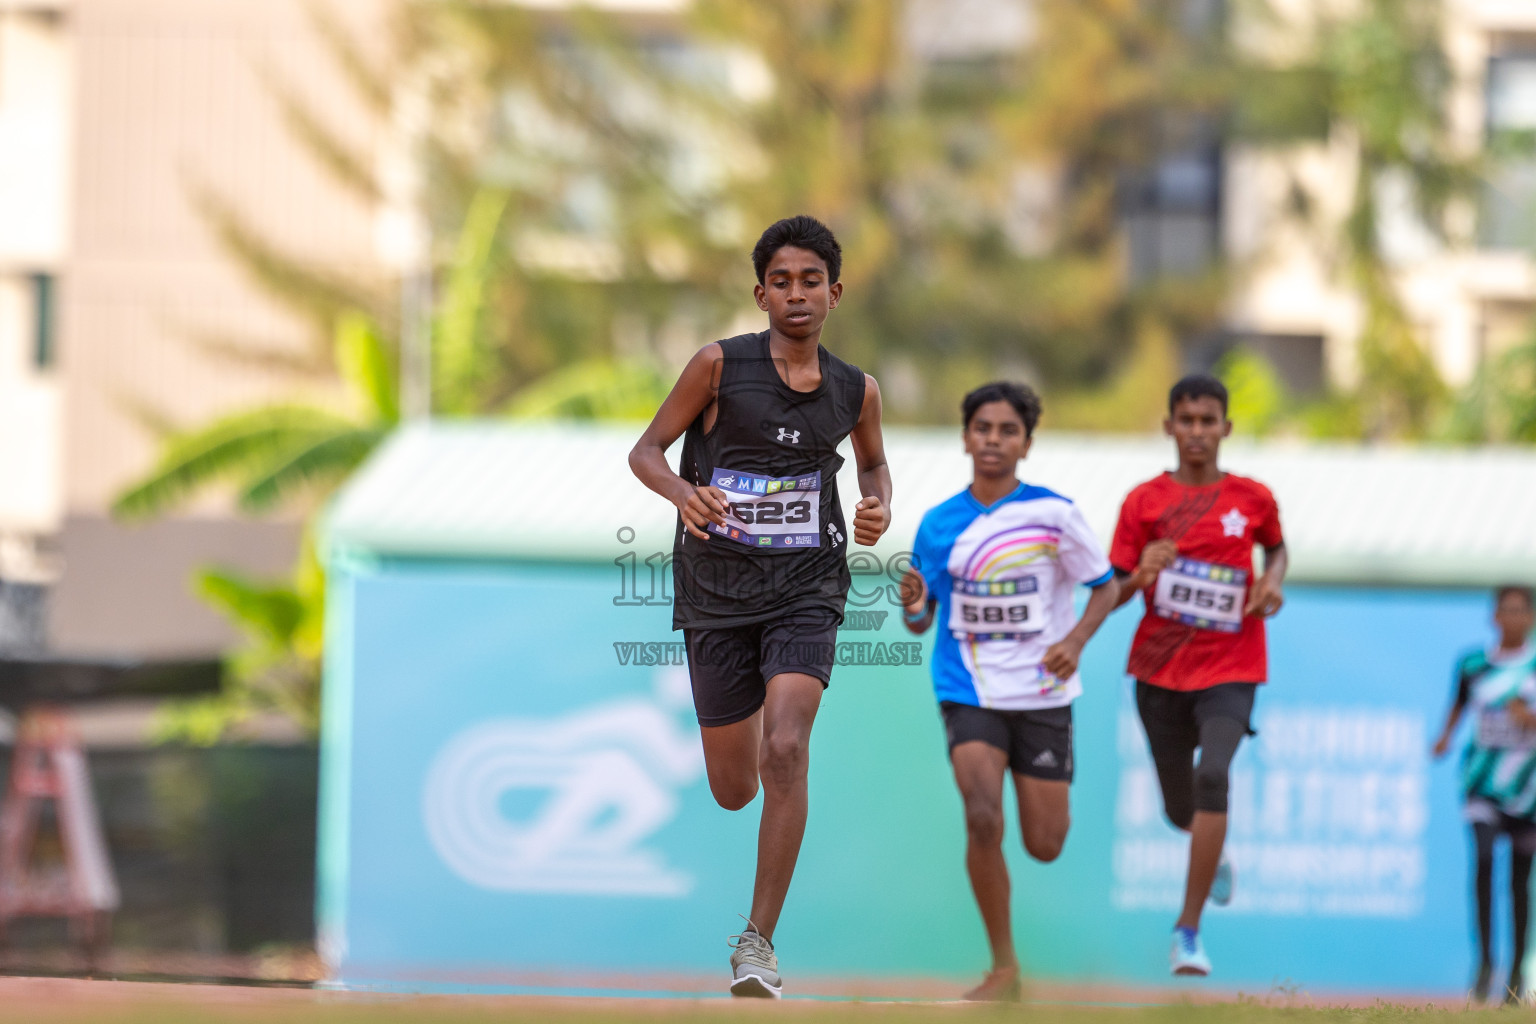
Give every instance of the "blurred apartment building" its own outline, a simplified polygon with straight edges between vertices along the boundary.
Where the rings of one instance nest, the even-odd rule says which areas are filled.
[[[215,195],[272,241],[338,273],[375,274],[373,212],[331,181],[290,132],[268,83],[279,80],[368,141],[374,131],[297,0],[0,0],[0,581],[52,580],[46,628],[50,647],[72,654],[204,654],[226,645],[233,634],[187,589],[193,567],[219,563],[275,576],[292,566],[297,525],[240,520],[221,504],[203,504],[174,519],[135,527],[118,526],[107,513],[115,494],[150,468],[157,452],[153,424],[191,425],[265,399],[326,386],[302,375],[211,355],[205,342],[227,342],[292,351],[309,343],[304,327],[266,297],[227,256],[197,205],[199,195]],[[351,0],[340,11],[366,35],[378,6]]]
[[[1356,356],[1366,310],[1334,263],[1339,255],[1317,241],[1329,230],[1337,237],[1349,212],[1357,162],[1351,139],[1338,131],[1326,142],[1295,145],[1283,153],[1223,145],[1213,131],[1123,184],[1122,215],[1130,280],[1148,280],[1161,274],[1197,271],[1222,255],[1240,270],[1221,333],[1191,343],[1186,355],[1193,368],[1206,369],[1233,347],[1246,347],[1270,360],[1293,396],[1318,397],[1329,385],[1352,386],[1360,373]],[[1484,361],[1531,336],[1536,303],[1536,156],[1502,157],[1491,165],[1487,187],[1476,201],[1452,212],[1453,226],[1468,242],[1454,247],[1441,242],[1415,217],[1407,181],[1379,181],[1376,196],[1384,254],[1394,271],[1409,315],[1448,385],[1465,385]],[[1536,0],[1444,0],[1445,46],[1455,84],[1445,101],[1454,144],[1467,156],[1488,152],[1497,142],[1536,132]],[[1030,0],[911,0],[909,24],[913,42],[925,59],[941,62],[1028,43]],[[1269,0],[1272,11],[1303,27],[1322,13],[1348,11],[1353,0]],[[1226,30],[1244,33],[1237,6],[1221,0],[1185,0],[1188,23],[1201,26],[1229,11]],[[1047,212],[1052,199],[1051,186],[1021,175],[1023,212]],[[1303,228],[1289,211],[1298,184],[1314,204],[1313,217],[1326,231]],[[1265,26],[1242,40],[1261,54],[1275,43]],[[1027,229],[1009,234],[1027,240]]]
[[[1236,345],[1266,356],[1294,396],[1317,397],[1330,383],[1349,387],[1358,378],[1357,344],[1365,316],[1362,304],[1330,262],[1335,257],[1286,212],[1298,183],[1315,202],[1314,217],[1337,233],[1348,213],[1356,165],[1351,141],[1341,133],[1324,143],[1297,145],[1282,155],[1223,145],[1213,132],[1124,183],[1121,200],[1129,276],[1133,281],[1198,270],[1222,254],[1242,269],[1222,333],[1192,344],[1186,358],[1203,369]],[[1530,336],[1536,303],[1536,156],[1501,158],[1475,208],[1461,209],[1458,228],[1471,244],[1448,248],[1415,218],[1406,181],[1379,181],[1376,195],[1384,251],[1396,274],[1408,311],[1444,379],[1454,387],[1467,383],[1482,362]],[[1444,0],[1445,44],[1455,82],[1445,107],[1456,143],[1465,154],[1485,152],[1496,142],[1536,131],[1536,0]],[[909,0],[908,36],[921,59],[941,63],[1028,44],[1032,31],[1031,0]],[[1009,236],[1030,245],[1030,222],[1048,221],[1053,186],[1026,172],[1020,176],[1020,222]],[[1348,11],[1353,0],[1269,0],[1272,11],[1300,26],[1322,13]],[[1198,27],[1231,12],[1227,30],[1243,33],[1238,6],[1219,0],[1186,0],[1186,21]],[[1261,53],[1274,42],[1265,26],[1243,40]]]
[[[320,265],[366,277],[384,272],[389,218],[335,184],[289,130],[269,83],[281,80],[374,153],[383,152],[384,131],[360,108],[299,0],[0,0],[0,580],[53,579],[48,635],[54,648],[79,653],[200,653],[227,642],[227,627],[186,592],[189,569],[210,561],[281,573],[295,549],[296,525],[244,521],[216,503],[171,520],[139,527],[116,526],[106,514],[115,493],[150,467],[157,447],[148,421],[189,424],[269,397],[324,385],[279,369],[215,357],[199,339],[237,340],[281,348],[307,345],[305,330],[247,279],[221,248],[194,197],[215,193],[270,239]],[[1344,203],[1336,182],[1352,180],[1348,141],[1338,140],[1277,157],[1221,148],[1216,142],[1170,156],[1127,188],[1125,223],[1132,276],[1198,267],[1221,251],[1252,266],[1231,305],[1229,329],[1198,361],[1237,343],[1265,354],[1299,395],[1352,379],[1362,310],[1319,255],[1280,215],[1292,174]],[[1477,217],[1476,245],[1446,251],[1416,225],[1390,181],[1382,184],[1389,248],[1411,310],[1448,381],[1465,382],[1481,361],[1525,334],[1536,297],[1536,160],[1504,164]],[[1461,83],[1447,102],[1459,136],[1470,152],[1502,133],[1536,130],[1536,0],[1448,0],[1448,45]],[[1027,44],[1032,26],[1029,0],[909,0],[908,37],[918,59],[939,62]],[[330,5],[366,40],[378,38],[383,0],[334,0]],[[684,0],[610,0],[605,6],[667,18]],[[1284,0],[1297,13],[1328,0]]]
[[[1295,391],[1315,394],[1327,381],[1347,385],[1358,379],[1357,342],[1364,315],[1362,304],[1327,267],[1328,254],[1308,245],[1299,230],[1281,219],[1291,181],[1299,180],[1319,203],[1318,215],[1342,223],[1356,169],[1350,140],[1340,137],[1328,143],[1299,147],[1285,158],[1237,150],[1223,153],[1219,196],[1210,204],[1218,213],[1221,243],[1229,255],[1251,261],[1248,281],[1240,287],[1229,311],[1228,341],[1247,344],[1270,358]],[[1413,215],[1405,181],[1377,182],[1381,241],[1409,314],[1443,378],[1453,386],[1465,385],[1483,362],[1530,336],[1536,301],[1536,156],[1502,158],[1490,166],[1489,182],[1474,207],[1453,212],[1453,225],[1469,242],[1453,248],[1440,243]],[[1457,146],[1468,155],[1486,152],[1501,140],[1536,131],[1536,4],[1528,0],[1443,0],[1446,17],[1445,46],[1456,84],[1446,99],[1447,120]],[[1300,17],[1335,0],[1280,0],[1276,6]]]

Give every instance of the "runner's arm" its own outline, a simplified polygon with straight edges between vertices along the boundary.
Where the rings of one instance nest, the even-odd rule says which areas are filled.
[[[1265,548],[1265,569],[1252,588],[1244,614],[1270,617],[1277,613],[1284,603],[1282,584],[1288,568],[1288,552],[1283,542],[1272,547]]]
[[[937,600],[931,597],[922,574],[916,568],[909,568],[903,578],[900,588],[903,607],[903,622],[910,632],[920,635],[925,632],[933,623]]]
[[[1470,682],[1466,672],[1458,669],[1457,676],[1457,688],[1453,703],[1447,714],[1446,720],[1440,735],[1432,748],[1433,755],[1438,758],[1447,752],[1451,738],[1462,717],[1470,696]]]
[[[1517,696],[1508,701],[1506,707],[1511,719],[1523,730],[1529,731],[1536,730],[1536,712],[1534,712],[1524,698]]]
[[[866,374],[864,398],[859,419],[851,434],[862,498],[855,507],[853,530],[855,542],[865,546],[873,546],[889,527],[892,483],[886,459],[881,428],[881,399],[878,384],[871,375]]]
[[[1042,658],[1042,665],[1059,679],[1066,679],[1076,672],[1082,649],[1108,616],[1118,605],[1121,586],[1118,580],[1113,576],[1104,582],[1094,587],[1082,616],[1067,636],[1050,647]]]
[[[1116,610],[1132,600],[1134,596],[1142,590],[1143,586],[1137,584],[1135,579],[1136,573],[1128,573],[1118,568],[1113,571],[1119,587],[1116,597]]]
[[[1170,565],[1178,554],[1176,544],[1172,539],[1164,538],[1152,541],[1143,548],[1137,568],[1130,574],[1116,568],[1115,575],[1119,586],[1110,610],[1118,609],[1155,582],[1159,573]]]
[[[703,528],[709,521],[724,526],[725,503],[723,493],[711,486],[694,486],[671,470],[666,461],[665,452],[715,399],[717,388],[715,372],[723,353],[717,342],[702,347],[687,364],[673,388],[628,456],[630,468],[641,482],[676,506],[689,533],[707,541]]]

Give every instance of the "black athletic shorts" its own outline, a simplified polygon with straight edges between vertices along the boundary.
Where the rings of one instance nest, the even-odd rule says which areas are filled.
[[[839,617],[831,610],[820,606],[790,612],[772,621],[736,627],[683,630],[697,718],[701,726],[723,726],[748,718],[764,704],[767,680],[782,673],[798,673],[814,676],[827,687],[834,662]]]
[[[1495,834],[1502,833],[1509,836],[1511,848],[1514,852],[1524,855],[1536,854],[1536,821],[1516,817],[1503,812],[1494,802],[1482,796],[1466,796],[1464,807],[1464,818],[1474,826],[1483,825],[1491,828]]]
[[[940,704],[950,751],[959,743],[980,740],[1008,754],[1010,768],[1014,773],[1045,780],[1070,782],[1073,776],[1073,730],[1070,706],[1032,710],[998,710],[943,700]]]
[[[1191,755],[1199,743],[1200,727],[1210,718],[1224,718],[1239,722],[1245,735],[1252,735],[1251,718],[1258,684],[1245,682],[1229,682],[1191,691],[1176,691],[1138,680],[1135,689],[1138,710],[1154,747],[1162,740],[1189,748]]]

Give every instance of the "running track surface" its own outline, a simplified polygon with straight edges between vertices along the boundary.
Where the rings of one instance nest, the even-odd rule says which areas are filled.
[[[902,1022],[949,1021],[957,1011],[987,1019],[1027,1019],[1036,1024],[1055,1021],[1121,1020],[1140,1018],[1196,1017],[1212,1022],[1230,1017],[1256,1020],[1276,1011],[1294,1021],[1298,1010],[1317,1008],[1319,1017],[1334,1019],[1356,1016],[1328,1008],[1381,1006],[1385,1000],[1364,996],[1331,997],[1290,990],[1245,994],[1200,988],[1147,991],[1037,984],[1029,988],[1024,1006],[989,1008],[952,1002],[960,986],[940,985],[940,990],[919,994],[917,985],[899,985],[908,991],[883,997],[868,992],[861,1001],[812,996],[772,1003],[691,996],[640,995],[610,996],[530,994],[430,995],[188,983],[52,978],[0,977],[0,1021],[123,1024],[254,1024],[273,1020],[292,1024],[474,1024],[523,1020],[566,1020],[572,1024],[687,1019],[704,1022],[763,1012],[788,1012],[796,1018],[835,1021],[872,1014]],[[1397,1006],[1454,1010],[1466,1006],[1460,999],[1409,999],[1399,996],[1386,999]]]

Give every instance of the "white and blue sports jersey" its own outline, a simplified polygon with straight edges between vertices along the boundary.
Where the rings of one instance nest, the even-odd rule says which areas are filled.
[[[1077,623],[1072,590],[1080,583],[1098,587],[1114,575],[1104,550],[1073,502],[1045,488],[1022,484],[992,506],[983,506],[967,489],[930,510],[921,521],[914,546],[914,567],[924,576],[931,598],[937,599],[937,633],[932,668],[937,699],[990,708],[1021,710],[1066,706],[1082,692],[1079,675],[1059,680],[1040,665],[1046,651]]]

